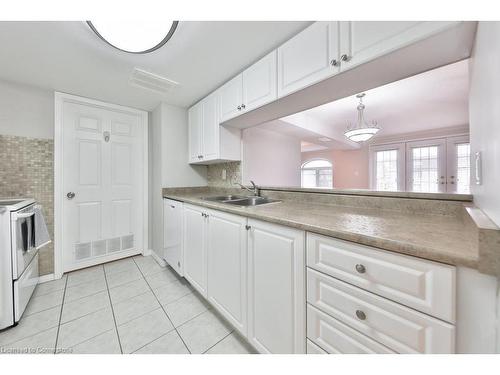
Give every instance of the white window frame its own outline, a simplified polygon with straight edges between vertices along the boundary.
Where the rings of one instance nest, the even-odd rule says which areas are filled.
[[[324,158],[315,158],[306,161],[302,163],[300,171],[301,171],[301,189],[303,186],[303,173],[302,175],[303,170],[322,170],[331,169],[332,183],[333,184],[329,187],[318,187],[318,175],[316,172],[316,187],[313,188],[322,189],[333,189],[334,181],[333,167],[333,163],[329,160]],[[330,168],[326,167],[322,167],[304,168],[305,165],[314,161],[325,161],[331,164]]]
[[[446,172],[447,185],[446,191],[450,193],[456,193],[457,183],[456,185],[457,172],[456,147],[457,144],[461,144],[468,143],[470,146],[470,137],[467,135],[458,136],[450,137],[446,138],[446,161],[447,159]],[[472,163],[470,159],[470,174],[472,177]],[[473,186],[472,185],[471,178],[469,182],[469,186]]]
[[[404,191],[406,186],[405,183],[406,180],[405,143],[388,143],[390,144],[370,145],[369,148],[369,170],[370,190],[376,190],[376,152],[383,151],[397,150],[398,158],[397,168],[398,170],[398,191]]]

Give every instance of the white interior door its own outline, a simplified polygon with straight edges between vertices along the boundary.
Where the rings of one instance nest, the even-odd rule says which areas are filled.
[[[145,221],[144,212],[144,179],[143,170],[147,170],[147,160],[144,154],[144,113],[136,110],[116,110],[92,103],[63,101],[62,108],[62,150],[60,163],[62,164],[62,218],[63,272],[81,268],[142,252]]]

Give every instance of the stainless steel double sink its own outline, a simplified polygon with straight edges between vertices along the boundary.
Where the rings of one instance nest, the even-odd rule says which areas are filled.
[[[224,196],[202,197],[203,200],[211,201],[229,204],[242,207],[255,206],[272,203],[281,202],[278,200],[276,200],[265,197],[255,196],[247,196],[229,195]]]

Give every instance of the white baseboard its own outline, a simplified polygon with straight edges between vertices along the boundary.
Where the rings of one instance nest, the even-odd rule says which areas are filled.
[[[166,261],[161,258],[156,254],[154,250],[149,250],[150,255],[155,259],[160,266],[165,267],[166,267],[167,264]]]
[[[50,274],[44,275],[39,277],[39,281],[38,282],[39,284],[55,280],[55,276],[53,272],[52,274]]]

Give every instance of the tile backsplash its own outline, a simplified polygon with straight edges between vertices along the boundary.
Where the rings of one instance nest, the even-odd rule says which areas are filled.
[[[26,197],[36,199],[42,206],[51,238],[53,239],[54,221],[54,196],[53,139],[39,139],[16,136],[0,135],[0,197]],[[53,273],[54,263],[53,242],[40,250],[39,267],[41,275]]]
[[[207,171],[207,180],[208,186],[213,187],[217,187],[232,188],[237,187],[234,183],[241,183],[241,162],[237,161],[238,162],[231,162],[209,165]],[[223,170],[226,170],[226,180],[223,179]]]

